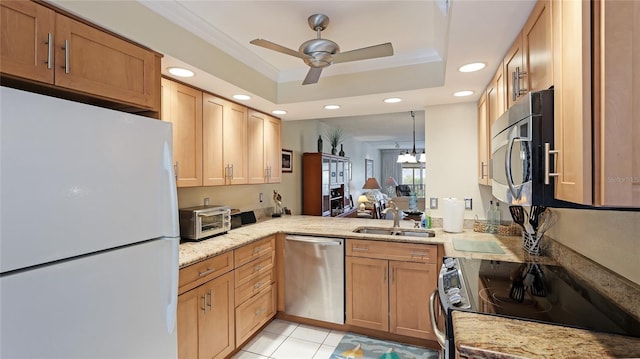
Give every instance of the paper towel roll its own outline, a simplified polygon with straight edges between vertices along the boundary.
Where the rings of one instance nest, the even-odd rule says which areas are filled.
[[[444,198],[444,203],[443,230],[446,232],[450,232],[457,233],[463,231],[464,211],[464,202],[455,198]]]

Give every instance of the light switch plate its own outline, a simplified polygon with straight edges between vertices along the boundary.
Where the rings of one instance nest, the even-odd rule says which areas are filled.
[[[465,208],[467,210],[472,210],[472,198],[470,197],[466,197],[464,198]]]
[[[438,198],[436,197],[431,197],[430,200],[430,209],[437,209],[438,207]]]

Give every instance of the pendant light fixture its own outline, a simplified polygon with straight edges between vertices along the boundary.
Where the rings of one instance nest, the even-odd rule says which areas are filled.
[[[409,111],[413,121],[413,146],[411,154],[408,150],[403,154],[399,154],[397,159],[397,163],[410,163],[414,164],[419,162],[424,163],[426,159],[425,160],[425,155],[424,151],[418,156],[415,145],[415,115],[414,111]]]

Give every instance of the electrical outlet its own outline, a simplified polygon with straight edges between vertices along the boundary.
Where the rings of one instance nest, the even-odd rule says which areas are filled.
[[[437,209],[438,207],[438,198],[436,197],[431,197],[430,200],[430,209]]]
[[[209,206],[210,204],[210,199],[209,197],[205,197],[203,203],[204,201],[204,206]]]
[[[467,210],[472,210],[472,198],[470,197],[466,197],[464,198],[465,208]]]

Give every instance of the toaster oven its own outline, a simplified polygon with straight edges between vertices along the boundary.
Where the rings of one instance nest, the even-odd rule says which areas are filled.
[[[231,228],[231,210],[229,206],[215,205],[209,205],[207,206],[199,206],[179,209],[179,213],[180,231],[181,239],[186,240],[197,241],[228,232]]]

